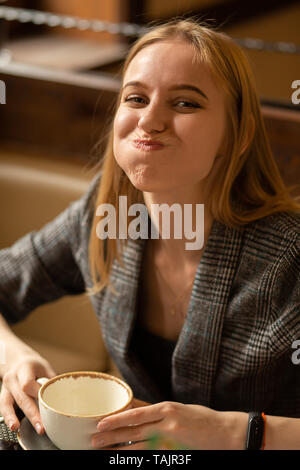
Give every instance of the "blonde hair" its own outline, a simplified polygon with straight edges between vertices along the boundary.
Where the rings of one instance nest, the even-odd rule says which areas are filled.
[[[291,196],[281,177],[270,148],[261,112],[254,78],[246,56],[230,37],[192,19],[176,19],[152,28],[132,46],[123,67],[123,78],[130,63],[139,51],[156,42],[174,39],[181,39],[193,45],[196,60],[207,65],[214,78],[219,81],[224,90],[227,103],[227,136],[225,157],[216,177],[216,181],[222,181],[222,184],[215,184],[209,203],[209,208],[213,217],[224,224],[233,227],[241,227],[251,222],[274,213],[284,211],[300,211],[300,205]],[[118,216],[118,203],[120,195],[126,195],[128,206],[137,202],[143,202],[143,193],[134,187],[127,176],[115,161],[113,150],[113,128],[111,127],[104,156],[101,165],[102,175],[95,207],[103,203],[113,204]],[[105,243],[96,235],[96,226],[99,221],[95,211],[90,235],[89,256],[91,273],[94,284],[89,293],[97,293],[110,284],[109,277],[112,264],[115,258],[121,263],[120,252],[127,242],[108,238]],[[116,104],[116,110],[122,97],[120,92]]]

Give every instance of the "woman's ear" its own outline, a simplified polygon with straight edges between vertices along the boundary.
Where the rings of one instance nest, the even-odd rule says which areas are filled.
[[[254,136],[255,128],[255,121],[253,115],[251,114],[249,118],[248,125],[246,133],[243,144],[242,143],[240,154],[241,155],[246,151],[251,143]]]

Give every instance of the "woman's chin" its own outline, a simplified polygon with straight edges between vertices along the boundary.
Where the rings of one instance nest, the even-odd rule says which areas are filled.
[[[134,187],[140,191],[145,192],[157,192],[158,190],[157,186],[149,182],[135,181],[131,181]]]
[[[137,189],[144,192],[153,192],[158,191],[162,189],[161,186],[157,180],[154,176],[146,175],[144,171],[135,171],[135,172],[128,175],[129,178],[133,186]]]

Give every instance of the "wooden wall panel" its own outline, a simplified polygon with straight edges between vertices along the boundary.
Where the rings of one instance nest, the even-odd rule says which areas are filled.
[[[47,149],[55,154],[59,154],[63,157],[74,156],[89,159],[93,147],[99,139],[111,116],[111,110],[117,95],[115,91],[96,89],[62,83],[58,83],[26,77],[20,77],[2,74],[0,78],[5,81],[7,88],[7,104],[0,106],[0,142],[15,142],[21,145]]]
[[[300,111],[295,110],[284,109],[268,106],[263,106],[262,109],[266,127],[271,146],[282,176],[285,182],[291,186],[295,186],[293,193],[296,195],[300,196],[300,141],[299,137],[300,133]]]
[[[115,22],[126,21],[126,8],[127,0],[64,0],[63,2],[60,0],[43,0],[43,9],[50,12],[79,17],[86,19],[97,19],[107,21]],[[49,32],[58,33],[83,38],[95,39],[100,41],[115,42],[120,40],[119,36],[106,33],[98,33],[91,31],[80,31],[73,29],[52,28]]]
[[[189,11],[196,10],[209,7],[222,2],[219,0],[160,0],[146,0],[145,5],[145,11],[149,20],[171,17],[185,13]]]

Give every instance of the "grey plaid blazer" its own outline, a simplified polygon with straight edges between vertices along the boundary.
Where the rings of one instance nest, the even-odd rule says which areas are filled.
[[[299,237],[300,217],[283,213],[267,217],[249,225],[243,231],[229,228],[215,221],[204,253],[197,269],[187,315],[172,358],[172,383],[174,399],[178,402],[200,404],[220,410],[260,410],[269,414],[300,417],[300,366],[292,362],[292,343],[300,338],[300,286]],[[57,299],[62,296],[82,293],[91,283],[88,261],[88,245],[95,193],[100,179],[96,176],[86,195],[69,206],[65,211],[39,231],[28,234],[9,248],[0,251],[0,311],[11,324],[20,321],[39,305]],[[99,320],[108,350],[125,379],[132,387],[136,397],[151,402],[162,401],[162,395],[130,348],[130,342],[136,318],[136,305],[140,268],[145,240],[129,240],[124,256],[124,269],[115,261],[111,274],[111,280],[119,295],[113,294],[109,288],[91,298],[95,312]]]

